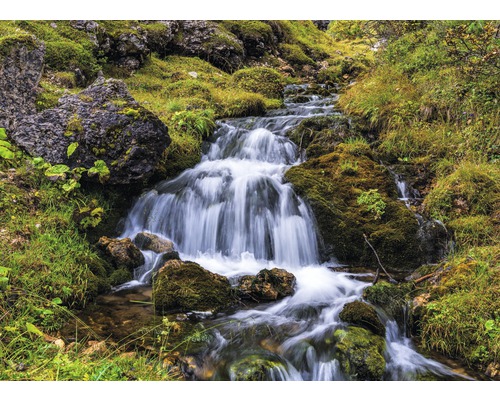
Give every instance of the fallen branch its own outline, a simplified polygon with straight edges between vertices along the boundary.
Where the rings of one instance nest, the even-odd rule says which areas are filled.
[[[434,273],[430,273],[430,274],[425,275],[419,278],[414,280],[414,283],[417,284],[434,276],[436,275]]]
[[[383,266],[376,251],[369,241],[365,233],[363,236],[365,240],[374,253],[378,262],[379,265],[388,277],[390,282],[393,283],[397,283],[397,281],[393,279]],[[375,283],[378,281],[379,273],[379,269],[378,267],[377,272],[375,279],[373,283]]]

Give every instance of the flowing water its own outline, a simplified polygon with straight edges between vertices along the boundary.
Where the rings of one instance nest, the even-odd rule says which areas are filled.
[[[138,232],[147,231],[174,241],[182,259],[195,261],[210,271],[227,276],[233,284],[242,275],[255,274],[265,268],[281,267],[294,274],[296,278],[296,290],[294,295],[279,301],[265,304],[207,321],[213,328],[205,347],[196,357],[198,368],[194,377],[208,379],[236,379],[234,364],[255,357],[269,362],[265,368],[266,380],[341,380],[346,379],[335,356],[334,331],[345,326],[338,316],[344,305],[361,297],[364,288],[369,285],[360,274],[335,271],[336,263],[319,264],[318,241],[314,218],[309,207],[284,180],[286,170],[301,161],[297,148],[286,136],[286,132],[309,116],[334,114],[335,96],[325,98],[310,94],[306,103],[293,103],[294,94],[304,92],[306,86],[289,86],[286,92],[286,108],[268,113],[265,117],[240,118],[219,122],[214,141],[198,165],[172,180],[162,182],[139,199],[128,216],[122,236],[133,238]],[[454,375],[448,368],[417,353],[394,321],[386,320],[386,380],[414,379],[422,373],[450,378]],[[146,263],[135,271],[135,279],[120,288],[128,288],[150,282],[152,272],[160,266],[159,255],[145,251]]]

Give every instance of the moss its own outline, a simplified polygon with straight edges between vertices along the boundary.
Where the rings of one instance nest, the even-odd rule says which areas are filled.
[[[280,47],[281,54],[283,58],[293,65],[303,66],[304,65],[315,65],[315,61],[311,58],[307,56],[299,45],[295,44],[281,44]]]
[[[66,136],[71,136],[74,134],[82,133],[83,131],[83,127],[81,118],[77,114],[73,114],[69,119],[67,125],[66,130],[64,134]]]
[[[381,322],[374,308],[368,304],[361,301],[354,301],[346,304],[340,313],[339,318],[343,321],[369,330],[375,334],[385,337],[385,326]]]
[[[275,356],[263,354],[256,354],[247,356],[233,363],[229,367],[229,374],[232,381],[265,381],[270,379],[269,373],[272,369],[279,368],[285,368],[281,361]]]
[[[112,286],[116,286],[131,280],[133,278],[132,274],[129,269],[124,268],[120,268],[115,270],[114,270],[109,277],[109,284]]]
[[[33,50],[40,44],[36,38],[32,35],[27,33],[18,33],[4,36],[0,36],[0,61],[11,53],[12,49],[16,47],[25,47],[29,51]]]
[[[369,302],[383,309],[388,315],[396,320],[402,328],[404,324],[405,310],[409,302],[415,295],[415,287],[413,283],[392,284],[387,282],[382,281],[366,288],[363,293],[363,298]]]
[[[356,327],[350,327],[346,330],[336,330],[334,334],[334,339],[336,342],[336,355],[339,360],[342,370],[351,380],[382,380],[385,370],[385,360],[383,356],[385,349],[385,340],[381,337],[370,332],[364,328]]]
[[[218,311],[226,309],[230,307],[233,301],[232,291],[228,280],[223,276],[211,273],[195,263],[187,261],[170,260],[160,269],[153,282],[153,297],[156,311],[160,313],[171,310],[192,311]]]
[[[299,125],[288,132],[288,136],[294,143],[298,145],[300,149],[305,149],[307,158],[317,157],[332,152],[334,148],[348,138],[355,136],[348,119],[343,116],[321,116],[308,118],[301,121]]]
[[[263,94],[265,97],[282,99],[284,86],[282,76],[276,71],[270,68],[264,67],[255,67],[253,68],[247,68],[236,71],[231,78],[231,82],[237,87],[247,91]]]
[[[338,145],[334,152],[307,161],[301,165],[292,167],[285,175],[286,179],[292,183],[298,194],[306,198],[312,207],[324,243],[323,254],[326,259],[334,255],[339,261],[353,264],[378,265],[373,252],[364,241],[363,235],[365,234],[376,250],[385,268],[398,271],[414,269],[420,265],[421,255],[417,239],[418,222],[410,211],[398,200],[394,183],[388,172],[367,155],[350,155],[350,146]],[[357,200],[360,194],[371,189],[377,189],[386,205],[384,214],[380,220],[376,220]],[[344,174],[346,161],[356,166],[356,174]]]
[[[66,40],[59,41],[46,42],[46,47],[45,62],[47,67],[55,71],[62,71],[73,70],[77,68],[81,70],[87,79],[92,79],[97,72],[99,68],[97,61],[92,52],[81,45],[81,44]]]

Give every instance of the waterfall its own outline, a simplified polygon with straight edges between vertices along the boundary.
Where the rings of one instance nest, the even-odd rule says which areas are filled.
[[[182,259],[192,260],[210,271],[225,275],[234,282],[239,276],[256,273],[265,268],[280,267],[294,274],[296,278],[296,293],[280,301],[260,305],[215,320],[214,337],[200,362],[219,367],[212,379],[236,379],[230,366],[246,354],[270,357],[272,366],[267,372],[268,380],[345,380],[331,340],[335,330],[346,326],[338,317],[345,304],[361,298],[363,289],[370,284],[357,279],[356,274],[335,271],[335,264],[320,265],[314,217],[309,207],[283,178],[287,169],[300,162],[297,146],[286,137],[286,132],[308,117],[333,114],[336,96],[328,98],[310,95],[307,102],[294,103],[292,95],[305,90],[305,86],[291,85],[286,91],[285,109],[272,111],[263,117],[238,118],[218,122],[213,142],[199,164],[171,180],[162,182],[140,197],[128,215],[122,237],[134,238],[137,233],[147,231],[172,240]],[[427,370],[426,359],[411,349],[410,344],[397,332],[388,338],[389,347],[386,355],[390,379],[404,379],[406,371]],[[136,270],[134,284],[150,282],[152,271],[160,266],[159,257],[145,251],[146,264]],[[275,351],[264,348],[261,341],[269,339],[270,331],[275,332],[279,346]],[[403,358],[405,349],[410,349],[416,356]]]

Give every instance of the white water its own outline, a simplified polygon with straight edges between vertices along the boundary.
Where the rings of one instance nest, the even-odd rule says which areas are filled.
[[[141,231],[148,231],[170,239],[174,242],[182,258],[194,261],[211,271],[227,276],[233,283],[241,275],[254,274],[265,268],[281,267],[296,275],[297,286],[295,294],[280,301],[239,312],[227,318],[223,327],[219,329],[205,358],[213,365],[226,365],[243,351],[264,351],[259,342],[263,337],[250,333],[262,327],[270,338],[279,337],[279,346],[270,353],[283,363],[267,372],[270,380],[336,380],[345,379],[334,356],[334,346],[328,346],[328,339],[338,327],[344,326],[337,317],[345,304],[360,298],[363,290],[368,284],[358,280],[351,274],[336,272],[329,268],[336,265],[320,265],[314,217],[306,203],[294,193],[293,189],[283,178],[287,169],[299,162],[296,146],[285,137],[286,131],[308,116],[333,114],[333,100],[312,96],[307,104],[295,104],[287,100],[287,109],[276,111],[260,118],[244,118],[220,122],[216,134],[217,138],[199,164],[173,180],[162,182],[139,199],[128,216],[122,236],[132,238]],[[389,379],[405,379],[413,374],[437,367],[435,362],[428,360],[414,352],[409,341],[396,334],[388,338],[387,362]],[[146,251],[146,264],[138,269],[132,285],[150,282],[152,270],[159,267],[158,256]],[[219,375],[234,378],[228,371],[221,371]],[[441,374],[449,373],[444,366]],[[291,87],[292,91],[301,87]]]

